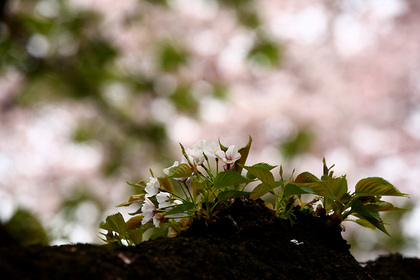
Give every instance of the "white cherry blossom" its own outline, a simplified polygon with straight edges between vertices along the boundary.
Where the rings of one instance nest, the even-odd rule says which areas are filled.
[[[181,200],[173,200],[173,195],[167,192],[161,192],[156,195],[156,198],[159,204],[159,208],[161,209],[165,209],[165,211],[168,211],[172,209],[171,205],[172,206],[179,205],[183,203]],[[182,217],[186,215],[186,213],[176,213],[178,214],[173,214],[165,216],[165,218],[172,218],[176,217],[174,220],[177,222],[181,221],[181,217]]]
[[[157,201],[159,204],[159,208],[161,209],[174,205],[174,202],[170,201],[173,200],[173,195],[167,192],[159,192],[156,196]]]
[[[232,164],[236,162],[237,160],[241,158],[241,154],[238,152],[238,148],[234,145],[231,145],[226,152],[222,151],[223,150],[218,151],[216,155],[219,158],[227,164]]]
[[[155,177],[150,177],[150,181],[146,184],[146,189],[145,187],[146,195],[144,196],[149,197],[151,197],[155,195],[159,192],[159,189],[160,185],[158,179],[154,178]]]
[[[181,221],[181,217],[185,216],[187,214],[185,213],[180,213],[176,214],[169,215],[166,217],[179,217],[177,218],[173,219],[177,222]],[[174,204],[177,205],[183,204],[184,203],[180,200],[174,200]]]
[[[220,147],[215,141],[207,143],[203,148],[203,151],[204,153],[207,157],[216,158],[217,153],[222,150],[220,148]]]
[[[191,163],[195,165],[201,165],[204,161],[204,155],[203,150],[197,147],[192,148],[194,149],[186,149],[186,153]]]
[[[195,148],[202,150],[203,150],[203,149],[207,144],[207,140],[203,139],[198,141],[197,142],[194,147]]]
[[[153,223],[155,227],[158,227],[160,222],[156,214],[156,207],[151,200],[146,197],[143,205],[141,209],[143,217],[142,222],[141,222],[143,225],[150,221],[152,219],[153,219]]]

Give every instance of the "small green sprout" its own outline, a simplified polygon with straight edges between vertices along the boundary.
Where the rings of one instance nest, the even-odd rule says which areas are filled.
[[[324,158],[324,172],[320,179],[308,172],[301,173],[296,178],[284,179],[281,165],[278,180],[272,172],[277,167],[266,163],[259,163],[249,166],[245,165],[252,141],[250,136],[247,145],[239,149],[232,145],[228,147],[219,142],[200,141],[191,149],[187,149],[180,145],[183,156],[181,162],[175,161],[173,165],[163,170],[163,176],[155,177],[152,172],[148,182],[128,183],[137,189],[137,193],[118,206],[140,205],[137,211],[129,215],[134,216],[126,222],[120,213],[109,216],[100,224],[100,228],[106,231],[101,239],[110,244],[131,245],[162,236],[173,236],[188,228],[193,219],[205,219],[208,224],[217,220],[218,205],[229,205],[237,198],[247,195],[252,199],[264,198],[271,195],[275,200],[273,209],[277,217],[293,221],[297,204],[303,210],[315,213],[322,209],[324,213],[342,221],[354,221],[359,224],[373,229],[377,228],[388,234],[378,212],[400,209],[388,202],[381,200],[382,196],[406,196],[384,179],[377,177],[361,179],[356,185],[354,192],[348,192],[346,176],[333,177],[332,167],[328,168]],[[301,200],[305,193],[314,197],[309,203]],[[246,190],[251,182],[257,183],[251,192]],[[356,217],[352,220],[350,216]],[[246,174],[242,175],[243,170]],[[317,210],[312,209],[316,206]]]
[[[328,168],[324,157],[324,170],[323,175],[320,179],[308,172],[304,172],[298,175],[292,184],[293,186],[297,186],[302,189],[304,188],[307,193],[311,193],[319,196],[322,204],[322,208],[329,214],[333,215],[341,221],[353,221],[363,226],[374,229],[376,228],[389,235],[379,214],[379,212],[394,210],[401,210],[401,208],[394,207],[392,203],[382,200],[382,196],[387,196],[404,197],[409,195],[400,192],[397,188],[383,178],[377,177],[371,177],[362,179],[356,183],[354,192],[349,192],[347,182],[346,176],[334,177],[332,167]],[[356,220],[350,219],[349,216],[354,216]]]

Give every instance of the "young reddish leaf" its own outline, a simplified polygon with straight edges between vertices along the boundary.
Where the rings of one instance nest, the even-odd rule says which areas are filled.
[[[245,165],[250,149],[252,141],[251,135],[250,137],[249,135],[249,140],[246,146],[239,149],[238,152],[240,153],[241,157],[236,163],[234,166],[233,170],[239,173],[241,172],[243,167],[241,166]]]
[[[129,200],[126,202],[120,204],[115,207],[118,207],[128,206],[134,203],[144,201],[144,194],[138,194],[130,196]]]
[[[329,171],[336,165],[333,164],[332,166],[328,167],[326,163],[325,156],[323,159],[323,175],[326,176],[333,177],[333,171]]]
[[[129,219],[126,223],[126,230],[129,231],[138,228],[141,224],[141,222],[143,218],[142,214],[137,216],[133,217]]]
[[[228,149],[228,147],[224,146],[221,142],[219,137],[218,142],[220,147],[222,151],[226,152]]]
[[[144,189],[146,186],[146,182],[144,181],[140,181],[135,183],[131,183],[127,181],[126,182],[127,184],[134,187],[139,187]]]
[[[175,193],[173,185],[169,178],[165,178],[161,177],[159,178],[157,178],[159,182],[161,188],[171,193]]]

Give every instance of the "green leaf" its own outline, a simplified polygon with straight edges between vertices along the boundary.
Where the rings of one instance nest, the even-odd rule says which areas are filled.
[[[267,170],[271,170],[277,167],[277,165],[274,166],[267,163],[263,163],[262,161],[262,163],[258,163],[251,166],[252,167],[259,167],[263,168]]]
[[[381,211],[400,210],[404,210],[404,209],[393,206],[393,204],[385,201],[378,201],[374,202],[371,202],[363,204],[368,208],[370,208],[377,211]]]
[[[200,178],[194,177],[192,177],[190,184],[193,190],[193,193],[194,197],[197,197],[202,189],[206,189],[206,185],[208,184],[208,181]]]
[[[134,187],[139,187],[144,189],[146,186],[146,182],[144,181],[140,181],[135,183],[131,183],[127,181],[126,182],[127,184]]]
[[[362,226],[369,228],[373,230],[376,229],[376,226],[375,226],[365,219],[364,218],[360,218],[356,220],[346,219],[346,221],[352,221]]]
[[[143,240],[143,230],[141,229],[134,229],[129,231],[128,231],[126,235],[128,240],[130,240],[133,244],[137,245],[141,243]]]
[[[323,176],[322,175],[321,180],[327,183],[329,189],[333,196],[337,198],[337,199],[341,199],[348,191],[347,180],[345,176],[342,176],[337,178],[333,178],[329,176]]]
[[[148,238],[149,240],[153,240],[160,237],[167,237],[168,235],[169,230],[169,226],[165,224],[161,224],[158,229],[154,227],[150,229],[149,234],[150,234]]]
[[[170,210],[166,211],[163,215],[165,216],[177,214],[189,211],[194,210],[195,206],[195,204],[191,202],[185,201],[182,202],[184,203],[175,206]]]
[[[217,197],[218,200],[221,201],[222,201],[235,198],[241,197],[245,195],[252,194],[249,192],[234,190],[228,190],[226,191],[220,192]]]
[[[366,196],[407,196],[407,194],[401,192],[390,183],[384,179],[379,177],[371,177],[360,180],[356,185],[355,188],[355,197]]]
[[[129,200],[126,202],[120,204],[115,207],[118,207],[128,206],[134,203],[144,201],[144,194],[138,194],[130,196]]]
[[[170,173],[165,177],[168,178],[184,178],[191,177],[192,175],[192,171],[189,165],[185,163],[182,163],[177,166],[175,166],[169,169],[168,173]]]
[[[125,234],[126,230],[126,224],[123,217],[121,213],[118,212],[118,213],[111,215],[106,218],[106,222],[104,224],[103,221],[100,225],[100,228],[110,231],[113,231],[121,234]]]
[[[220,147],[222,151],[226,152],[228,149],[228,147],[224,146],[221,142],[219,137],[218,142]]]
[[[362,218],[366,220],[374,226],[379,229],[386,234],[389,235],[384,226],[383,222],[380,217],[378,212],[374,209],[368,208],[360,201],[356,199],[352,201],[351,206],[351,214],[355,213],[359,214]]]
[[[299,195],[303,194],[312,194],[314,193],[312,188],[306,187],[300,187],[294,184],[290,184],[290,183],[286,185],[283,192],[284,197],[287,197],[285,198],[295,195],[301,196]]]
[[[297,176],[293,183],[299,187],[301,188],[303,187],[310,188],[312,189],[314,194],[322,196],[326,198],[333,199],[335,199],[335,197],[331,192],[331,191],[326,183],[320,180],[314,175],[308,172],[303,172]]]
[[[321,181],[314,175],[308,172],[304,172],[300,174],[299,174],[294,181],[294,183],[317,183]]]
[[[314,175],[308,172],[304,172],[299,174],[294,181],[294,185],[295,184],[300,187],[308,187],[313,189],[313,193],[317,195],[323,196],[324,198],[333,200],[337,201],[341,203],[340,198],[344,196],[347,192],[347,181],[344,176],[338,178],[334,178],[327,176],[322,176],[323,181],[319,179]]]
[[[275,186],[271,186],[262,182],[262,183],[255,187],[250,195],[250,198],[254,200],[258,199],[259,198],[267,193],[271,191],[275,188]]]
[[[134,212],[128,213],[129,215],[134,216],[135,215],[143,213],[142,212],[142,207],[139,207],[138,210],[137,210]]]
[[[185,159],[187,160],[188,164],[190,167],[193,166],[190,160],[189,159],[189,158],[185,150],[184,146],[180,143],[179,144],[181,148],[182,153]]]
[[[276,166],[270,165],[266,163],[257,163],[257,164],[250,166],[253,167],[259,167],[263,168],[267,170],[271,170],[275,168],[276,167],[278,166]],[[247,173],[246,177],[251,180],[252,180],[256,178],[252,173],[248,172]]]
[[[326,163],[325,156],[323,159],[323,175],[326,176],[333,177],[333,174],[334,172],[330,170],[336,165],[333,164],[332,166],[328,167]]]
[[[250,181],[250,180],[244,177],[238,173],[237,172],[228,170],[229,171],[225,171],[218,173],[214,181],[214,187],[217,189],[230,186],[238,185],[251,182]]]
[[[257,178],[262,182],[267,185],[274,187],[275,181],[273,174],[270,171],[263,167],[259,166],[249,166],[251,167],[244,166],[244,167],[251,175],[256,177]]]

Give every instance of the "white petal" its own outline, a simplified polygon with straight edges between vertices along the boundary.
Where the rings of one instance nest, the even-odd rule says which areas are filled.
[[[153,223],[156,228],[159,227],[160,222],[156,216],[154,216],[153,219]]]

